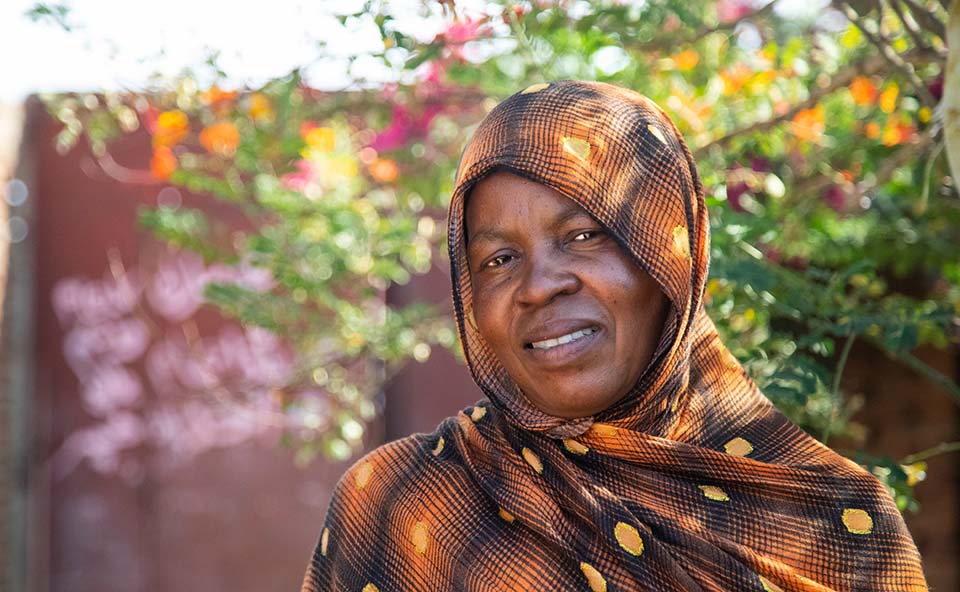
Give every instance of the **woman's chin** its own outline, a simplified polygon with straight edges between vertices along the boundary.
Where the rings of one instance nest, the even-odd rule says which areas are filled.
[[[527,395],[528,400],[536,407],[545,413],[552,416],[571,420],[594,416],[614,404],[619,397],[598,396],[585,399],[581,391],[559,394],[554,393],[550,398]]]

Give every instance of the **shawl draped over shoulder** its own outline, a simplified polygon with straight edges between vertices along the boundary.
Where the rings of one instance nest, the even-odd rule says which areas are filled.
[[[502,101],[481,123],[463,152],[449,211],[449,248],[456,319],[466,360],[486,399],[444,421],[433,434],[418,434],[384,445],[357,462],[339,481],[301,590],[362,592],[531,590],[540,591],[927,591],[917,550],[891,497],[872,475],[798,429],[769,402],[722,343],[702,304],[709,263],[709,227],[700,180],[691,154],[672,121],[656,104],[636,92],[601,83],[561,81],[534,85]],[[498,169],[512,172],[558,191],[585,209],[660,286],[671,305],[654,357],[627,396],[594,417],[571,420],[546,415],[526,400],[474,327],[464,231],[465,200],[478,181]]]

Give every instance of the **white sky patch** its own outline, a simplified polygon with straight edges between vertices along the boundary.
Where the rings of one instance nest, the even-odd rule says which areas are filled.
[[[591,56],[591,64],[601,73],[608,76],[612,75],[624,69],[630,62],[630,58],[626,51],[622,48],[617,46],[606,46],[594,52]]]
[[[0,0],[0,102],[15,102],[34,92],[144,89],[152,73],[171,77],[190,67],[199,73],[210,72],[202,64],[212,53],[219,52],[218,64],[228,75],[225,87],[256,86],[303,66],[307,83],[322,89],[347,88],[352,81],[351,74],[374,84],[394,79],[399,60],[393,62],[394,69],[377,60],[363,59],[349,73],[345,58],[382,50],[380,35],[370,17],[351,19],[344,28],[333,15],[362,11],[364,0],[272,0],[268,2],[239,2],[235,0],[66,0],[72,11],[68,19],[77,28],[69,33],[48,22],[33,23],[23,15],[36,0]],[[419,0],[389,0],[388,5],[395,17],[392,26],[424,43],[431,40],[447,26],[438,2]],[[825,0],[779,0],[776,11],[785,18],[821,12]],[[487,14],[495,24],[503,7],[481,0],[457,0],[458,12],[473,16]],[[594,67],[607,75],[627,65],[615,49],[607,48],[591,56]],[[481,60],[510,47],[509,39],[487,44],[468,44],[471,61]],[[757,34],[747,27],[738,31],[741,45],[755,45]],[[572,4],[572,12],[588,12],[590,4],[581,0]],[[498,36],[506,34],[505,26],[496,26]]]
[[[172,77],[187,68],[208,72],[202,63],[215,52],[219,52],[218,65],[228,74],[228,86],[256,86],[305,65],[307,81],[317,88],[334,89],[350,85],[345,57],[383,50],[379,32],[370,17],[351,19],[344,28],[333,14],[362,11],[363,0],[273,0],[269,2],[238,2],[234,0],[165,0],[161,2],[142,0],[76,0],[67,3],[71,10],[68,21],[77,27],[70,33],[49,22],[33,23],[23,14],[35,4],[35,0],[3,0],[0,4],[0,94],[0,101],[15,102],[34,92],[142,89],[154,73]],[[421,0],[391,0],[388,7],[398,15],[394,27],[422,41],[429,41],[446,26],[438,6],[428,15]],[[390,69],[370,59],[354,67],[370,82],[390,79]],[[461,10],[478,12],[485,8],[483,1],[457,2]]]

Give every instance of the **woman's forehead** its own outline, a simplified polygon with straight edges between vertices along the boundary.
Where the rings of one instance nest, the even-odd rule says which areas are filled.
[[[535,221],[557,226],[579,218],[588,218],[592,220],[593,216],[573,199],[548,186],[506,171],[498,171],[480,180],[466,198],[464,221],[468,230],[467,240],[471,243],[497,237],[498,229],[509,225],[524,226]]]

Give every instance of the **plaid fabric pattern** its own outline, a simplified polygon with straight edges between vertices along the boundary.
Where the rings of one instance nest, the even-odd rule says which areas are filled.
[[[337,590],[362,592],[535,590],[540,591],[927,591],[918,552],[892,499],[873,476],[807,435],[772,406],[721,342],[702,304],[708,269],[709,229],[701,185],[692,156],[673,123],[656,104],[634,92],[606,84],[562,81],[532,86],[503,101],[483,120],[463,153],[450,208],[449,243],[456,321],[469,368],[488,399],[443,422],[433,434],[419,434],[385,445],[360,460],[341,478],[303,583],[303,592]],[[571,421],[545,415],[526,400],[472,325],[472,294],[465,250],[464,201],[478,181],[495,170],[507,170],[546,185],[573,199],[607,229],[668,296],[672,309],[652,361],[632,391],[620,402],[595,417]]]

